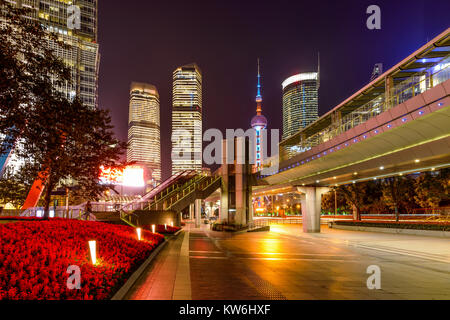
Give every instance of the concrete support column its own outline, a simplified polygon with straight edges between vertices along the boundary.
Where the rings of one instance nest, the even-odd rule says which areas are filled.
[[[319,233],[320,231],[321,202],[322,194],[329,192],[330,189],[325,187],[299,187],[298,191],[302,193],[301,200],[302,210],[303,232],[306,233]]]
[[[223,222],[228,221],[229,215],[228,217],[229,210],[228,206],[229,202],[228,197],[229,196],[228,191],[228,185],[229,181],[228,172],[229,168],[227,163],[226,152],[227,144],[226,140],[222,140],[222,164],[219,170],[219,173],[222,179],[221,190],[219,213],[219,220]]]
[[[195,226],[196,228],[200,228],[201,222],[201,213],[202,201],[201,199],[197,199],[196,201],[195,199]]]
[[[189,205],[189,220],[192,220],[194,217],[194,203],[193,203]]]
[[[220,206],[219,209],[219,220],[222,221],[228,221],[228,191],[226,190],[227,191],[223,190],[226,188],[221,188]]]

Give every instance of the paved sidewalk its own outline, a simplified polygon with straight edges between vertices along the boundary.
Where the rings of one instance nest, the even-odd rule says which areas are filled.
[[[448,239],[339,230],[323,228],[322,234],[303,234],[300,226],[274,226],[271,232],[247,233],[236,234],[210,231],[205,224],[199,230],[188,224],[178,238],[170,241],[137,282],[126,299],[146,300],[260,300],[373,299],[450,299],[450,266],[448,262]],[[367,286],[367,268],[373,264],[381,268],[381,290],[369,290]]]
[[[189,233],[184,232],[175,239],[171,240],[153,261],[132,287],[129,292],[125,297],[125,300],[171,300],[175,298],[190,299],[190,278],[184,279],[181,277],[186,275],[188,269],[189,271],[189,265],[185,266],[188,247],[185,242],[189,243]]]
[[[303,234],[301,225],[271,225],[271,231],[276,233],[289,235],[304,239],[309,239],[317,241],[330,241],[334,243],[339,244],[388,252],[419,257],[426,259],[450,263],[450,242],[447,238],[425,236],[401,234],[393,234],[376,232],[354,231],[335,229],[331,229],[326,226],[321,226],[321,233],[311,234]]]

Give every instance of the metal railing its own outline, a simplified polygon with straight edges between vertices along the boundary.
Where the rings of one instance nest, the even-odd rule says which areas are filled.
[[[207,188],[212,185],[216,182],[222,178],[219,176],[204,176],[198,181],[196,181],[186,187],[179,193],[178,193],[168,200],[167,204],[169,205],[167,207],[169,210],[177,204],[182,201],[188,196],[193,193],[197,191],[203,191]]]
[[[52,218],[75,219],[83,220],[85,219],[91,221],[95,221],[97,220],[94,214],[87,215],[85,208],[76,208],[78,209],[63,207],[51,207],[49,210],[49,217]],[[30,217],[44,217],[44,207],[34,207],[36,208],[31,208],[22,213],[21,216]]]
[[[393,94],[390,98],[386,99],[385,92],[379,95],[359,108],[344,116],[337,124],[333,124],[301,141],[295,145],[284,145],[283,147],[289,149],[288,154],[288,158],[302,153],[318,145],[326,142],[349,130],[390,109],[450,79],[450,56],[448,56],[435,65],[428,69],[410,77],[398,84],[393,89]]]

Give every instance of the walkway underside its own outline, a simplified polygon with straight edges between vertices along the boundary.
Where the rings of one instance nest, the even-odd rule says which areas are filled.
[[[346,132],[291,159],[280,164],[280,173],[258,180],[259,185],[283,186],[290,185],[307,185],[330,186],[336,184],[345,184],[354,181],[390,176],[400,173],[411,173],[422,170],[429,170],[434,167],[438,168],[450,166],[450,80],[393,108]]]

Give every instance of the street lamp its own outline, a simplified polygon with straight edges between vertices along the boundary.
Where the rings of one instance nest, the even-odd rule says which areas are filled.
[[[141,238],[141,234],[142,230],[141,228],[137,228],[136,230],[138,239],[140,242]]]
[[[96,242],[95,240],[91,240],[90,242],[89,240],[89,245],[91,258],[92,264],[95,265],[97,261],[96,254]]]

